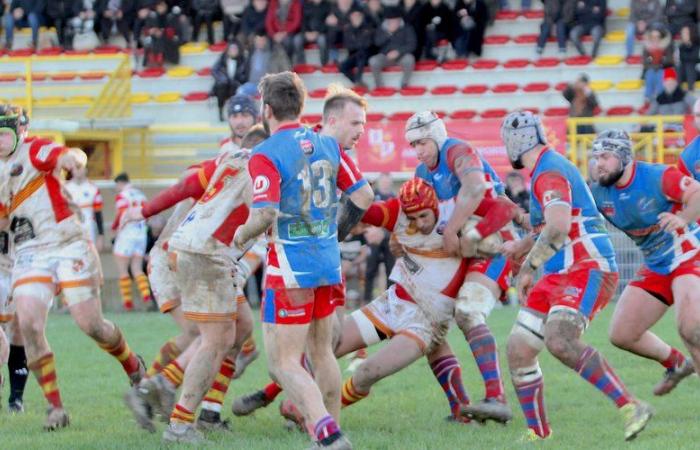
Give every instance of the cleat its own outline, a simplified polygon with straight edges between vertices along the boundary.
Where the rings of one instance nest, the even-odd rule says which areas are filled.
[[[141,381],[141,380],[145,378],[147,369],[145,363],[143,359],[140,355],[136,355],[139,362],[139,367],[137,371],[133,373],[128,375],[130,381],[130,385],[133,386],[138,385]]]
[[[232,379],[237,379],[241,377],[248,365],[249,365],[257,359],[259,355],[258,349],[256,349],[246,354],[242,352],[237,355],[235,362],[235,371]]]
[[[9,403],[8,406],[8,411],[12,414],[21,414],[25,412],[23,404],[23,401],[19,399],[15,399],[15,400]]]
[[[54,431],[68,426],[70,422],[69,417],[65,410],[61,408],[50,406],[47,411],[47,417],[43,428],[46,431]]]
[[[290,399],[286,399],[280,403],[279,411],[282,416],[289,421],[293,422],[298,430],[302,432],[306,432],[305,420],[302,414],[296,407]]]
[[[526,443],[531,442],[536,442],[546,440],[551,438],[553,433],[552,433],[551,429],[549,434],[544,437],[540,436],[532,429],[528,428],[527,432],[520,438],[520,442]]]
[[[338,438],[331,443],[327,445],[323,445],[320,441],[317,441],[308,449],[311,450],[325,449],[330,450],[352,450],[352,445],[348,439],[343,435],[341,434]]]
[[[171,414],[176,402],[176,389],[164,378],[162,374],[157,374],[156,376],[144,380],[139,386],[139,391],[153,412],[161,417],[161,422],[168,423]]]
[[[512,420],[513,416],[509,406],[505,402],[495,398],[487,398],[478,403],[474,404],[463,405],[461,408],[461,414],[479,422],[483,422],[490,420],[501,423],[506,423]]]
[[[264,392],[262,390],[234,399],[232,406],[232,411],[235,416],[246,416],[261,408],[268,406],[272,401],[267,399]]]
[[[131,411],[138,425],[145,430],[151,433],[155,433],[156,429],[152,421],[153,416],[151,407],[149,405],[146,399],[147,391],[143,390],[139,385],[135,385],[124,396],[124,401],[126,405]]]
[[[471,424],[473,423],[471,419],[465,416],[455,415],[449,415],[444,418],[445,422],[459,424]]]
[[[221,419],[220,413],[213,411],[202,409],[196,423],[196,428],[201,431],[205,432],[216,431],[231,431],[230,421]]]
[[[653,416],[654,412],[651,406],[646,403],[639,401],[635,401],[620,408],[619,410],[624,420],[625,441],[630,441],[636,438],[639,433],[645,428],[649,421]]]
[[[164,443],[177,443],[201,445],[206,442],[201,432],[197,431],[193,424],[172,423],[163,431],[162,439]]]
[[[682,380],[695,372],[693,364],[691,360],[685,359],[684,363],[681,366],[667,369],[662,380],[654,387],[653,394],[657,396],[662,396],[671,392]]]

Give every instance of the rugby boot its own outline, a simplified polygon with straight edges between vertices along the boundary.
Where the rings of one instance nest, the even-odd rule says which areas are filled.
[[[155,414],[159,415],[162,422],[167,423],[169,419],[176,402],[176,390],[165,378],[162,374],[157,374],[156,376],[146,379],[139,385],[139,389],[151,410]]]
[[[624,421],[624,426],[625,440],[630,441],[637,437],[637,436],[646,426],[649,421],[653,416],[654,412],[651,406],[644,402],[638,400],[625,405],[619,409]]]
[[[466,416],[476,421],[483,422],[490,420],[504,424],[513,419],[512,411],[504,399],[498,398],[487,398],[478,403],[465,405],[461,407],[461,413]]]
[[[265,392],[261,390],[250,394],[235,398],[232,405],[232,411],[235,416],[246,416],[261,408],[268,406],[273,401],[266,398]]]
[[[306,427],[305,420],[302,414],[293,403],[290,399],[284,399],[280,404],[279,411],[282,416],[286,419],[294,423],[299,430],[303,432],[307,432],[308,431]]]
[[[196,425],[197,429],[204,432],[215,431],[231,431],[229,420],[222,420],[219,412],[202,409],[197,420]]]
[[[695,370],[692,361],[686,358],[682,364],[678,367],[674,367],[667,369],[662,380],[654,387],[653,394],[657,396],[662,396],[667,394],[673,390],[683,379],[694,373]]]
[[[128,375],[130,380],[130,386],[134,386],[139,384],[141,380],[145,378],[147,369],[145,362],[141,356],[137,354],[136,356],[139,363],[139,367],[137,371],[133,373]]]
[[[156,431],[155,427],[152,421],[153,416],[151,407],[148,404],[146,397],[148,392],[139,385],[134,385],[124,396],[124,401],[126,405],[132,413],[138,425],[145,430],[152,433]]]
[[[23,404],[23,401],[19,399],[15,399],[15,400],[9,403],[8,406],[8,411],[13,414],[21,414],[25,412]]]
[[[533,429],[528,428],[526,433],[520,438],[520,442],[527,443],[541,441],[552,438],[553,433],[550,429],[550,433],[544,437],[538,435]]]
[[[70,422],[69,417],[65,410],[61,408],[50,406],[47,411],[47,415],[46,420],[44,426],[44,431],[54,431],[68,426]]]
[[[352,445],[348,439],[342,434],[339,437],[329,444],[325,445],[320,441],[316,441],[308,450],[317,450],[321,449],[332,450],[352,450]]]
[[[257,349],[245,354],[241,351],[237,356],[235,362],[235,371],[232,379],[237,379],[241,377],[248,365],[249,365],[258,358],[259,352]]]
[[[206,441],[201,432],[197,431],[193,424],[172,423],[163,431],[162,439],[164,443],[179,443],[197,445],[204,444]]]

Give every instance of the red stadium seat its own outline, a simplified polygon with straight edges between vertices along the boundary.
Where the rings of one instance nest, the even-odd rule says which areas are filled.
[[[352,90],[359,95],[363,96],[367,94],[368,93],[368,89],[366,87],[355,85],[357,86],[354,86],[350,89]]]
[[[213,52],[223,52],[228,44],[225,40],[220,42],[216,43],[209,46],[209,50]]]
[[[496,13],[495,19],[498,20],[512,20],[517,19],[520,14],[518,11],[506,10],[501,10]]]
[[[54,56],[59,55],[62,53],[63,49],[60,47],[49,47],[37,51],[36,54],[42,56]]]
[[[537,42],[538,38],[538,34],[524,34],[522,35],[517,36],[512,40],[516,43],[521,44],[533,44]]]
[[[549,117],[564,117],[568,116],[569,112],[569,108],[567,107],[551,107],[544,110],[544,116]]]
[[[448,113],[446,111],[442,110],[435,110],[437,111],[432,111],[441,119],[443,119],[448,116]]]
[[[560,64],[560,60],[558,58],[548,57],[546,58],[541,58],[533,62],[534,66],[539,68],[550,67],[555,67]]]
[[[322,118],[322,114],[306,114],[301,116],[301,122],[306,124],[315,125],[321,122]]]
[[[484,84],[475,84],[471,85],[467,85],[460,91],[464,94],[482,94],[488,91],[488,86]]]
[[[528,19],[542,19],[544,16],[544,10],[526,10],[528,11],[523,11],[522,16]]]
[[[465,120],[472,119],[476,117],[478,113],[474,110],[455,110],[450,116],[450,118],[456,120]]]
[[[469,62],[467,59],[456,59],[444,62],[441,66],[443,70],[464,70],[468,66]]]
[[[635,108],[631,106],[616,106],[607,110],[607,112],[606,112],[608,116],[624,116],[633,114],[635,112]]]
[[[542,92],[547,91],[550,87],[549,83],[543,82],[534,82],[528,84],[523,87],[523,91],[526,92]]]
[[[318,69],[315,65],[311,64],[298,64],[293,67],[293,71],[297,73],[298,74],[309,74],[313,73]]]
[[[383,70],[383,72],[394,73],[402,72],[403,68],[399,65],[389,65],[391,66],[386,66]]]
[[[512,69],[515,68],[523,68],[529,66],[531,63],[530,59],[518,58],[517,59],[513,59],[506,61],[503,65],[504,68]]]
[[[92,71],[94,72],[87,72],[80,74],[79,75],[80,79],[85,80],[98,80],[103,78],[107,76],[107,72],[96,71]]]
[[[0,74],[0,82],[14,82],[19,80],[23,78],[17,74]]]
[[[147,68],[149,69],[145,69],[142,71],[137,73],[137,75],[141,78],[158,78],[164,75],[166,71],[162,68]]]
[[[321,99],[325,97],[327,92],[326,88],[319,88],[309,92],[308,94],[310,98],[319,99]]]
[[[339,73],[339,70],[336,64],[327,64],[326,65],[321,67],[321,72],[325,74],[328,74]]]
[[[205,101],[209,98],[209,94],[208,92],[200,91],[194,91],[196,92],[191,92],[184,96],[183,100],[187,102]]]
[[[80,56],[85,55],[87,55],[91,52],[88,50],[67,50],[63,53],[66,55],[76,55]]]
[[[98,47],[93,50],[94,55],[95,54],[116,54],[122,52],[123,49],[121,47],[110,45],[106,45],[104,46]]]
[[[366,120],[369,122],[377,122],[382,120],[386,117],[383,113],[377,112],[368,112],[366,115]]]
[[[502,118],[508,114],[508,110],[507,110],[503,108],[494,108],[492,109],[488,109],[481,112],[480,117],[486,119],[497,119]]]
[[[369,92],[369,95],[375,97],[388,97],[392,96],[397,93],[397,89],[396,89],[392,87],[377,87]]]
[[[44,73],[32,73],[32,81],[44,81],[47,79],[47,75]]]
[[[25,49],[21,49],[13,50],[8,52],[8,56],[13,57],[25,57],[30,56],[34,53],[33,49],[29,48],[23,48]]]
[[[431,71],[435,69],[439,66],[437,62],[438,61],[430,60],[422,60],[424,61],[420,61],[416,62],[415,66],[415,70],[418,71]]]
[[[587,65],[591,63],[592,59],[590,56],[575,56],[564,59],[564,64],[570,66],[582,66]]]
[[[457,92],[458,89],[457,86],[451,85],[439,85],[437,86],[436,86],[430,91],[432,95],[451,95]]]
[[[388,120],[393,121],[405,121],[409,119],[413,114],[413,112],[407,111],[398,111],[400,112],[395,112],[388,116]]]
[[[75,79],[78,75],[74,72],[65,72],[63,73],[58,73],[50,75],[50,79],[54,81],[69,81]]]
[[[528,111],[533,113],[534,114],[538,114],[540,113],[540,109],[537,107],[521,107],[523,108],[518,108],[523,111]]]
[[[498,60],[492,59],[482,59],[475,61],[472,65],[473,68],[477,70],[491,70],[497,67],[499,64]]]
[[[419,96],[423,95],[427,92],[427,88],[423,86],[407,86],[405,87],[400,89],[399,93],[403,96]]]
[[[555,90],[562,92],[569,84],[568,82],[564,81],[565,82],[560,82],[558,83],[554,86]]]
[[[510,41],[510,36],[506,35],[491,35],[485,37],[483,43],[486,45],[501,45],[505,44]]]
[[[632,55],[626,59],[627,64],[636,65],[638,65],[642,63],[642,56],[640,55]]]
[[[313,49],[318,49],[318,45],[315,43],[305,43],[304,45],[304,49],[306,50]]]
[[[501,83],[503,84],[498,84],[494,86],[491,88],[492,92],[497,93],[512,93],[517,91],[519,87],[517,84],[513,83]]]
[[[212,73],[211,67],[205,67],[201,69],[200,69],[195,73],[200,76],[211,76],[211,71]]]

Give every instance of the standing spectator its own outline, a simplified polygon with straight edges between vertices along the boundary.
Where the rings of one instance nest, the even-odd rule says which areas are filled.
[[[574,18],[575,24],[570,32],[570,39],[582,56],[586,55],[582,40],[582,36],[591,35],[593,42],[593,46],[591,56],[593,59],[597,56],[600,43],[605,33],[605,24],[607,12],[607,0],[580,0],[576,2],[576,6]]]
[[[242,13],[248,5],[248,0],[220,0],[220,6],[222,11],[223,21],[223,41],[229,41],[237,38],[241,28]]]
[[[585,74],[581,74],[576,81],[572,84],[567,85],[562,94],[566,100],[570,103],[569,117],[593,117],[599,106],[597,98],[589,85],[589,77]],[[577,133],[582,134],[594,134],[595,132],[593,125],[577,125]]]
[[[293,57],[294,49],[294,36],[301,31],[302,11],[301,0],[270,0],[265,21],[266,30],[273,44],[277,49],[273,47],[273,51],[283,48],[290,61]]]
[[[192,5],[195,12],[193,27],[192,40],[196,42],[198,39],[201,26],[204,22],[206,24],[207,38],[208,45],[214,45],[215,39],[213,25],[213,19],[218,7],[217,0],[192,0]]]
[[[566,54],[567,25],[573,21],[576,4],[576,0],[549,0],[544,3],[544,18],[540,28],[540,33],[537,44],[536,53],[541,56],[546,43],[551,34],[552,28],[555,28],[557,41],[560,54]]]
[[[238,89],[238,93],[250,96],[255,96],[259,95],[257,88],[259,82],[266,73],[280,73],[291,68],[287,65],[283,65],[284,62],[274,57],[264,26],[254,33],[253,44],[250,48],[248,66],[248,81]]]
[[[667,0],[665,7],[665,13],[669,28],[672,36],[678,35],[683,27],[693,27],[697,26],[697,0]]]
[[[234,95],[239,87],[248,80],[247,69],[248,67],[245,59],[243,50],[238,42],[234,41],[229,43],[215,64],[212,69],[212,75],[214,79],[214,85],[212,88],[212,92],[217,99],[220,121],[224,121],[223,108],[227,99]]]
[[[369,55],[369,50],[372,45],[374,30],[366,21],[363,8],[358,6],[354,6],[350,13],[350,19],[348,24],[343,31],[344,43],[344,48],[348,51],[348,56],[340,65],[339,70],[354,84],[360,86],[365,86],[362,78],[364,69],[368,63]]]
[[[445,39],[451,41],[453,40],[453,25],[452,12],[449,6],[441,0],[430,0],[423,9],[422,15],[424,20],[423,26],[419,29],[413,29],[418,34],[425,33],[425,57],[432,60],[437,59],[445,58],[436,54],[436,48],[440,40]]]
[[[46,15],[52,22],[55,28],[59,46],[65,49],[69,49],[71,46],[71,37],[69,22],[70,19],[73,15],[74,0],[51,0],[46,5]]]
[[[458,57],[468,57],[473,54],[480,58],[482,53],[484,37],[487,25],[489,21],[489,11],[483,0],[458,0],[455,5],[453,15],[458,22],[456,25],[455,51]]]
[[[242,16],[241,34],[245,40],[243,42],[246,47],[250,47],[253,43],[254,38],[258,30],[264,30],[265,26],[265,20],[267,12],[268,0],[252,0],[250,4],[244,9]]]
[[[17,27],[18,29],[30,27],[32,35],[32,48],[36,49],[38,45],[39,29],[42,19],[42,13],[46,6],[45,0],[8,0],[9,6],[5,12],[4,21],[6,40],[6,49],[12,49],[14,28]]]
[[[659,0],[631,0],[629,22],[626,29],[626,57],[628,58],[633,55],[635,40],[638,36],[643,36],[646,32],[650,24],[663,21],[663,11]]]
[[[647,102],[653,101],[662,89],[663,68],[674,66],[674,47],[671,34],[663,23],[655,23],[650,26],[645,36],[643,47],[643,77],[645,81],[645,97]]]
[[[403,0],[402,5],[403,6],[404,22],[406,25],[411,26],[414,30],[419,30],[423,23],[423,9],[425,6],[423,0]],[[416,61],[420,60],[425,46],[425,37],[424,33],[416,33],[416,48],[413,53]]]
[[[180,6],[174,6],[169,14],[167,11],[167,5],[165,1],[161,0],[155,10],[160,14],[166,14],[164,41],[164,57],[166,62],[172,64],[179,64],[180,60],[180,46],[186,42],[185,35],[185,30],[188,22],[186,17],[182,13]]]
[[[693,93],[695,83],[697,79],[697,72],[696,67],[700,60],[699,54],[700,50],[700,45],[698,37],[698,32],[696,27],[685,27],[681,29],[679,47],[679,69],[680,77],[679,82],[686,82],[688,91]]]
[[[353,6],[353,0],[336,0],[331,7],[331,11],[325,22],[326,26],[326,40],[329,51],[329,59],[334,62],[338,61],[337,50],[334,48],[338,45],[343,44],[343,31],[345,27],[349,22],[349,18],[350,12]]]
[[[135,16],[133,24],[133,32],[134,40],[138,48],[143,47],[143,39],[148,36],[143,36],[147,20],[152,26],[154,21],[148,19],[154,9],[157,2],[156,0],[135,0]]]
[[[685,115],[692,113],[693,105],[695,100],[692,95],[682,89],[678,82],[676,71],[672,66],[663,70],[663,90],[653,101],[647,113],[649,115]]]
[[[416,41],[414,30],[403,23],[401,10],[397,8],[387,8],[382,26],[375,31],[374,43],[379,49],[379,53],[373,56],[369,60],[375,82],[375,88],[384,86],[382,75],[382,70],[389,65],[400,64],[402,71],[401,88],[408,85],[415,66],[415,59],[412,53],[415,49]]]
[[[326,27],[325,22],[330,13],[331,9],[330,4],[325,0],[306,0],[303,5],[303,9],[302,32],[296,35],[294,39],[295,57],[298,63],[303,64],[306,62],[305,53],[304,49],[306,44],[317,44],[320,52],[320,61],[324,67],[328,62],[329,55],[326,37]]]
[[[527,189],[524,176],[519,171],[511,171],[506,176],[506,183],[505,193],[507,197],[527,213],[529,213],[529,207],[530,193]]]
[[[100,16],[100,28],[102,41],[107,44],[114,26],[124,38],[126,40],[127,46],[131,46],[131,35],[130,31],[134,18],[134,5],[133,0],[100,0],[97,9]]]

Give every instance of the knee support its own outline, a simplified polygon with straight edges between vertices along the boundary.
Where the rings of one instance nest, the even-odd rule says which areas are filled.
[[[477,326],[485,323],[487,318],[495,305],[496,299],[491,291],[486,287],[481,284],[474,282],[465,282],[460,289],[455,304],[455,319],[462,329],[467,331]]]
[[[537,362],[534,365],[526,367],[516,368],[510,371],[513,384],[517,386],[527,384],[535,381],[541,378],[542,376],[541,368]]]
[[[525,309],[521,309],[518,314],[516,321],[511,331],[511,334],[518,337],[531,347],[539,351],[541,351],[544,347],[544,318],[529,310]]]

